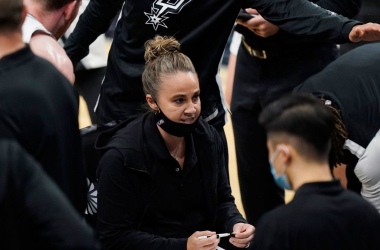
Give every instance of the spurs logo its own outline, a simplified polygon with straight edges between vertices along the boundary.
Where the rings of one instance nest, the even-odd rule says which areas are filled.
[[[185,6],[193,0],[155,0],[151,9],[151,13],[144,12],[144,14],[148,17],[148,21],[145,23],[153,25],[154,29],[157,31],[158,27],[161,26],[167,28],[169,27],[163,22],[169,18],[165,15],[168,14],[178,14],[182,9]]]

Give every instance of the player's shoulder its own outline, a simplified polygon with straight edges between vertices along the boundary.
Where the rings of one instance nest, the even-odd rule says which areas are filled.
[[[48,61],[56,67],[61,73],[67,77],[69,81],[73,81],[71,75],[73,75],[73,67],[72,63],[67,55],[65,51],[55,39],[49,35],[44,33],[36,33],[31,39],[29,44],[32,51],[38,56],[43,58]]]

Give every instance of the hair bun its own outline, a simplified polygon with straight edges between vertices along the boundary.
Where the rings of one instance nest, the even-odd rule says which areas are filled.
[[[180,49],[180,44],[176,39],[172,37],[168,38],[169,37],[156,36],[153,40],[148,40],[145,44],[145,53],[144,58],[146,62],[146,63],[150,63],[157,59],[159,57],[163,55],[168,54],[179,53]]]

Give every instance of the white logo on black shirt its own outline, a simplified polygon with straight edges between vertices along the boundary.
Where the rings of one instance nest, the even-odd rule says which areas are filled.
[[[325,9],[325,12],[326,10],[328,14],[332,16],[337,16],[337,13],[333,12],[329,10]],[[322,8],[320,6],[315,3],[311,2],[310,1],[311,4],[318,8]]]
[[[144,12],[144,14],[148,17],[148,21],[145,23],[153,25],[154,29],[157,31],[158,27],[161,26],[167,28],[168,28],[164,21],[170,18],[164,15],[169,14],[177,14],[181,11],[183,7],[192,1],[193,0],[156,0],[153,4],[153,5],[151,9],[151,13]]]

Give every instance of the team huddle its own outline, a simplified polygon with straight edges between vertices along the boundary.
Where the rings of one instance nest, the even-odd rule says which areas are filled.
[[[1,249],[180,249],[195,250],[234,249],[380,249],[380,69],[380,24],[351,20],[360,10],[362,0],[337,1],[277,0],[175,0],[114,0],[0,0],[0,209],[4,223],[0,243]],[[229,181],[227,140],[224,131],[229,103],[231,107],[241,194],[246,218],[237,209]],[[106,65],[90,56],[94,47],[89,46],[108,30],[114,18],[116,26]],[[219,73],[223,52],[232,29],[240,35],[232,46],[229,67],[231,86],[224,97]],[[92,100],[94,107],[93,125],[80,130],[78,124],[79,92]],[[376,42],[362,46],[340,56],[336,44],[355,43],[361,41]],[[346,166],[347,189],[341,185],[336,172],[342,165]],[[290,204],[284,204],[284,189],[296,191]],[[77,87],[83,81],[91,86]]]

